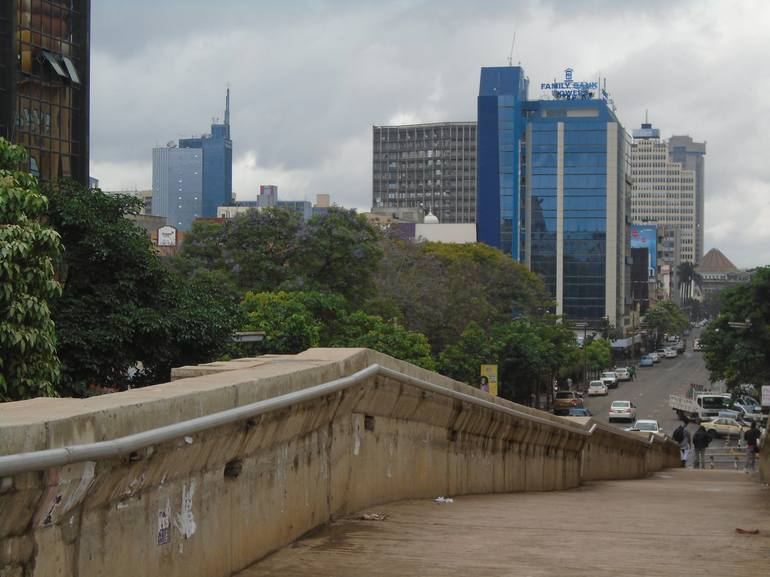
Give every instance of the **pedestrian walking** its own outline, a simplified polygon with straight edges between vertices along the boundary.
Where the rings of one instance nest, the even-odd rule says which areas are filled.
[[[687,418],[684,418],[684,422],[672,434],[672,439],[679,444],[680,451],[681,467],[686,467],[692,443],[691,436],[687,428],[689,422]]]
[[[759,452],[758,441],[760,437],[760,433],[757,428],[756,421],[753,421],[749,430],[744,432],[744,436],[743,437],[746,442],[746,459],[745,470],[747,474],[753,471],[755,467],[756,455]]]
[[[633,382],[635,379],[636,369],[635,365],[632,364],[629,368],[630,377]]]
[[[705,451],[709,444],[711,439],[705,427],[701,424],[693,436],[692,443],[694,450],[694,468],[705,468]]]

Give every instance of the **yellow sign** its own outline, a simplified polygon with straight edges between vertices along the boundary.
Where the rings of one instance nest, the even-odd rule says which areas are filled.
[[[498,365],[481,365],[480,370],[480,388],[485,391],[496,396],[498,395],[498,379],[497,377]]]

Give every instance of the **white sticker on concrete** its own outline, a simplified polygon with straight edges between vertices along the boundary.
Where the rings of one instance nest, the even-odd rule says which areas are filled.
[[[356,418],[354,422],[354,432],[353,430],[354,435],[353,452],[354,456],[358,455],[360,451],[360,443],[361,445],[360,436],[360,418]]]
[[[176,515],[174,523],[177,528],[185,539],[189,538],[196,532],[196,525],[193,512],[193,497],[196,486],[195,480],[192,480],[189,486],[183,485],[181,508],[180,513]]]
[[[169,544],[171,538],[170,534],[171,514],[171,510],[170,501],[167,499],[166,503],[164,508],[158,511],[157,545]]]

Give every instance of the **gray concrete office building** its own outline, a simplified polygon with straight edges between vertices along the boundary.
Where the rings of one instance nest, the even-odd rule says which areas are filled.
[[[197,148],[178,148],[174,146],[153,148],[153,185],[152,214],[165,216],[169,225],[185,231],[190,229],[194,220],[203,215],[203,182],[202,178],[203,162],[203,151]]]
[[[443,223],[474,223],[476,219],[476,122],[447,122],[443,123],[395,126],[373,126],[373,211],[385,208],[420,208],[425,215],[430,211]]]
[[[698,263],[702,260],[704,252],[705,197],[705,164],[706,142],[695,142],[689,135],[672,135],[668,141],[669,156],[671,160],[681,164],[684,169],[693,171],[695,178],[695,205],[694,262]]]

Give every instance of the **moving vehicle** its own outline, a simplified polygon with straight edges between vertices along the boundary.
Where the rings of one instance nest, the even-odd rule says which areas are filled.
[[[734,418],[724,416],[720,416],[712,420],[706,421],[701,423],[706,429],[711,438],[724,437],[735,437],[742,438],[743,433],[748,430],[750,426],[741,422]]]
[[[604,371],[601,376],[601,380],[606,384],[608,388],[617,388],[618,384],[618,380],[614,371]]]
[[[590,396],[604,396],[608,394],[608,387],[603,381],[599,380],[594,380],[590,382],[586,393]]]
[[[616,420],[620,419],[632,421],[636,420],[637,413],[636,406],[631,401],[625,400],[618,400],[612,402],[609,410],[608,419],[610,423]]]
[[[693,350],[696,351],[701,351],[703,350],[700,342],[700,339],[696,339],[693,344]]]
[[[640,358],[639,365],[641,367],[651,367],[654,365],[654,361],[650,355],[645,355]]]
[[[648,419],[641,420],[637,420],[631,427],[625,428],[626,431],[652,433],[662,437],[666,437],[664,430],[659,425],[658,420]]]
[[[675,349],[668,348],[670,349],[665,349],[664,353],[666,358],[675,358],[679,355]]]
[[[593,415],[589,409],[582,407],[575,407],[569,409],[568,417],[590,417]]]
[[[631,380],[631,375],[627,367],[619,367],[614,370],[617,380],[622,382]]]
[[[576,392],[570,391],[560,391],[556,393],[553,404],[553,412],[557,415],[568,415],[570,409],[578,407],[583,408],[583,400]]]
[[[718,416],[719,412],[725,410],[730,409],[732,402],[731,395],[726,393],[696,393],[694,398],[677,395],[670,395],[669,400],[669,405],[677,414],[680,419],[686,417],[692,420],[702,421]]]

